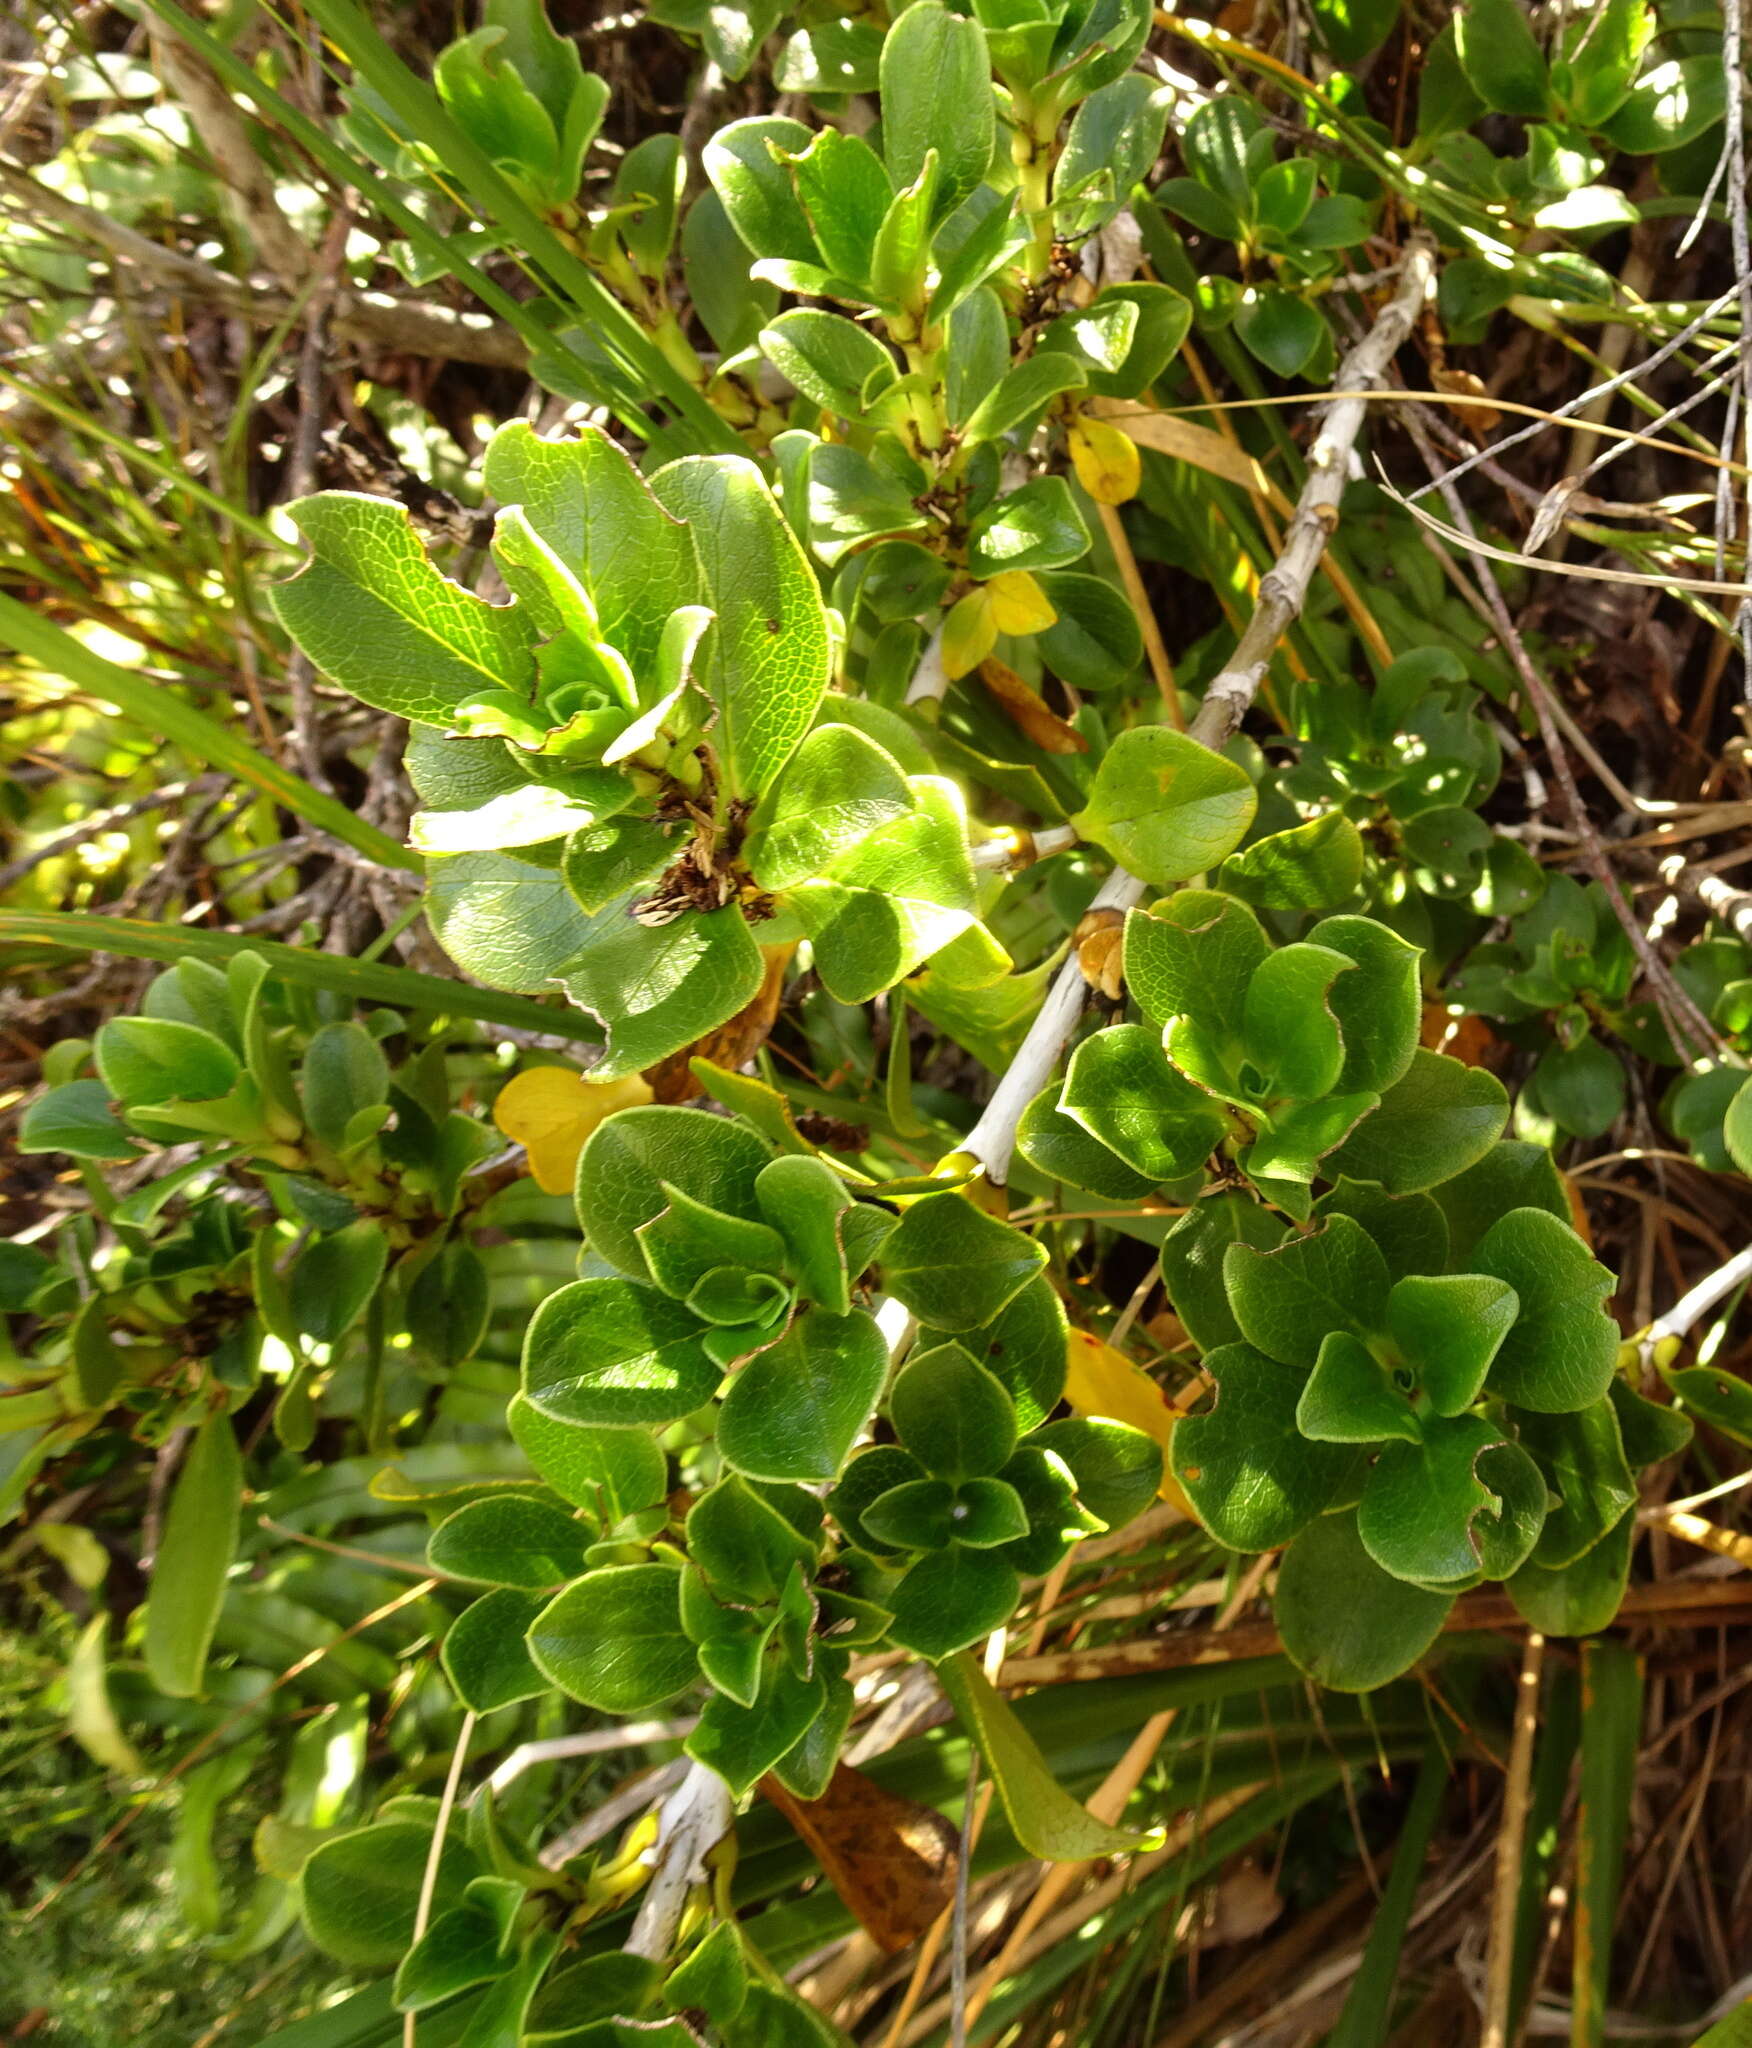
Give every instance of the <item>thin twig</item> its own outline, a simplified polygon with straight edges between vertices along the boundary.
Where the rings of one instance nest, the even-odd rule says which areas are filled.
[[[1496,1868],[1491,1912],[1485,2026],[1481,2048],[1507,2048],[1511,2016],[1516,1905],[1520,1886],[1545,1637],[1533,1630],[1524,1645],[1503,1807],[1498,1828]]]
[[[417,1946],[426,1932],[437,1885],[445,1840],[477,1718],[475,1711],[469,1708],[464,1714],[443,1789],[419,1892],[410,1946]],[[404,2048],[415,2048],[417,2014],[410,2010],[405,2016],[403,2034]]]

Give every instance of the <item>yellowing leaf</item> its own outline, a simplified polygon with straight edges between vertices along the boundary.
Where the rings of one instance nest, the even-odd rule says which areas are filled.
[[[1068,1334],[1067,1377],[1063,1397],[1078,1415],[1122,1422],[1149,1435],[1162,1447],[1164,1471],[1159,1496],[1192,1519],[1192,1507],[1168,1467],[1172,1435],[1177,1417],[1159,1386],[1141,1367],[1093,1334],[1073,1327]]]
[[[545,1193],[571,1193],[578,1156],[587,1138],[605,1118],[622,1109],[650,1103],[654,1092],[641,1074],[605,1083],[594,1083],[569,1068],[537,1067],[518,1073],[498,1092],[493,1111],[495,1124],[506,1137],[525,1146],[533,1176]]]
[[[998,632],[988,585],[969,592],[950,610],[944,623],[941,651],[945,673],[952,680],[967,674],[990,654],[995,644]]]
[[[1117,427],[1093,418],[1078,418],[1070,427],[1068,439],[1073,468],[1081,485],[1096,502],[1109,505],[1120,505],[1137,495],[1141,481],[1141,459],[1136,444]]]
[[[1058,614],[1035,576],[1027,571],[1006,571],[991,578],[985,586],[990,603],[993,622],[999,632],[1014,636],[1032,634],[1046,629],[1056,622]]]

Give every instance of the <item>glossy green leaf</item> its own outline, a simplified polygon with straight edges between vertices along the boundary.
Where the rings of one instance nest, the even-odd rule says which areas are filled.
[[[1343,1330],[1333,1330],[1325,1337],[1314,1367],[1299,1398],[1296,1419],[1302,1434],[1313,1441],[1344,1444],[1379,1443],[1397,1439],[1417,1445],[1423,1437],[1407,1391],[1396,1384],[1393,1373],[1356,1338]]]
[[[1433,1587],[1471,1579],[1481,1571],[1491,1577],[1508,1577],[1526,1561],[1537,1541],[1546,1506],[1545,1483],[1532,1459],[1483,1416],[1428,1419],[1421,1444],[1389,1443],[1374,1461],[1358,1511],[1358,1532],[1372,1559],[1395,1576]]]
[[[1605,1395],[1612,1377],[1620,1339],[1617,1326],[1601,1305],[1615,1283],[1571,1228],[1541,1210],[1517,1209],[1500,1218],[1477,1244],[1470,1262],[1475,1271],[1504,1280],[1519,1296],[1520,1311],[1489,1372],[1488,1390],[1519,1407],[1543,1414],[1560,1414],[1585,1408]]]
[[[26,1107],[17,1134],[18,1151],[28,1154],[59,1152],[84,1160],[122,1160],[138,1158],[140,1149],[114,1112],[110,1088],[100,1079],[77,1079],[49,1088]]]
[[[998,1473],[1008,1461],[1018,1442],[1014,1405],[1000,1383],[957,1344],[943,1344],[910,1362],[895,1382],[888,1409],[901,1443],[933,1475],[954,1482]]]
[[[919,0],[902,14],[885,38],[880,59],[880,91],[884,157],[896,191],[913,183],[923,170],[928,152],[935,151],[940,162],[933,218],[943,222],[980,186],[991,163],[996,139],[995,105],[984,32],[977,22],[951,13],[935,0]]]
[[[1245,1342],[1207,1353],[1203,1364],[1217,1385],[1216,1403],[1208,1412],[1182,1417],[1174,1431],[1170,1463],[1206,1529],[1227,1548],[1261,1552],[1284,1544],[1333,1501],[1353,1467],[1351,1447],[1312,1442],[1297,1427],[1297,1405],[1306,1381],[1304,1372],[1282,1364]]]
[[[1533,117],[1543,115],[1549,107],[1546,62],[1518,0],[1468,0],[1455,17],[1457,52],[1465,75],[1486,106],[1496,112]]]
[[[1380,1104],[1333,1155],[1332,1170],[1360,1181],[1375,1181],[1393,1195],[1435,1188],[1478,1162],[1498,1139],[1507,1120],[1508,1102],[1504,1088],[1489,1071],[1420,1048],[1401,1077],[1383,1091]]]
[[[749,1478],[770,1481],[833,1481],[878,1401],[888,1368],[888,1350],[873,1319],[862,1311],[839,1317],[814,1308],[798,1316],[784,1336],[745,1364],[734,1378],[718,1414],[717,1444],[726,1463]]]
[[[1005,494],[974,518],[969,529],[968,566],[974,577],[984,579],[1011,572],[1035,572],[1065,568],[1088,552],[1090,537],[1066,482],[1060,476],[1041,477]]]
[[[1224,861],[1219,877],[1220,886],[1259,908],[1285,910],[1330,908],[1347,900],[1362,882],[1363,843],[1355,825],[1342,812],[1332,811],[1293,827],[1267,835]]]
[[[676,1189],[705,1208],[734,1216],[757,1217],[755,1186],[760,1171],[773,1157],[772,1149],[744,1124],[694,1108],[649,1104],[607,1118],[589,1137],[579,1157],[576,1185],[577,1215],[591,1250],[624,1273],[643,1279],[651,1276],[637,1232],[670,1206]]]
[[[1635,1479],[1628,1461],[1613,1403],[1605,1399],[1563,1416],[1517,1412],[1513,1418],[1517,1439],[1538,1464],[1554,1497],[1531,1562],[1551,1571],[1571,1566],[1613,1529],[1637,1500]]]
[[[1638,1528],[1636,1513],[1626,1510],[1613,1529],[1567,1566],[1547,1569],[1532,1558],[1506,1582],[1506,1589],[1526,1623],[1544,1633],[1557,1636],[1583,1636],[1597,1633],[1612,1624],[1622,1603]]]
[[[763,889],[783,890],[827,872],[839,858],[854,852],[873,831],[913,812],[917,801],[898,765],[886,751],[855,727],[827,722],[809,732],[751,818],[745,852],[750,871]]]
[[[667,1564],[618,1565],[588,1573],[567,1587],[544,1608],[529,1630],[528,1645],[535,1663],[553,1684],[581,1703],[602,1713],[629,1716],[649,1712],[681,1693],[696,1676],[696,1655],[680,1623],[680,1573]]]
[[[310,1242],[296,1260],[290,1276],[290,1307],[299,1332],[313,1341],[333,1344],[363,1316],[383,1280],[389,1245],[382,1227],[374,1220],[363,1218]]]
[[[1311,942],[1346,955],[1356,963],[1356,971],[1335,981],[1326,998],[1341,1027],[1345,1058],[1336,1086],[1340,1092],[1384,1092],[1401,1079],[1414,1061],[1421,1022],[1421,992],[1418,951],[1375,919],[1341,914],[1321,920],[1306,935]]]
[[[1053,1083],[1036,1096],[1024,1112],[1017,1130],[1017,1149],[1021,1157],[1047,1178],[1112,1200],[1132,1202],[1151,1192],[1157,1183],[1150,1176],[1133,1168],[1059,1108],[1060,1086]]]
[[[560,977],[570,997],[603,1023],[609,1046],[592,1075],[602,1082],[642,1071],[699,1040],[742,1010],[759,993],[764,973],[760,949],[739,908],[731,905],[712,912],[685,912],[669,924],[653,927],[631,919],[594,941]]]
[[[1195,1170],[1222,1142],[1229,1128],[1222,1110],[1171,1065],[1155,1033],[1142,1025],[1116,1025],[1090,1035],[1074,1051],[1059,1100],[1060,1111],[1153,1185]]]
[[[1340,1329],[1363,1341],[1379,1330],[1386,1313],[1390,1279],[1382,1253],[1352,1218],[1338,1213],[1313,1232],[1293,1237],[1273,1250],[1263,1250],[1248,1242],[1235,1242],[1225,1251],[1223,1271],[1230,1307],[1247,1343],[1281,1363],[1305,1371],[1313,1368],[1326,1333]]]
[[[1167,727],[1135,727],[1118,735],[1101,759],[1086,808],[1073,820],[1079,831],[1154,886],[1167,887],[1217,864],[1240,843],[1253,817],[1257,799],[1253,784],[1241,767]]]
[[[512,1437],[544,1482],[566,1502],[592,1512],[605,1527],[632,1513],[662,1499],[667,1484],[667,1461],[657,1440],[643,1429],[591,1426],[565,1421],[535,1406],[520,1392],[507,1407],[507,1421]]]
[[[1177,1016],[1189,1016],[1220,1031],[1238,1029],[1248,983],[1270,949],[1255,914],[1232,897],[1216,890],[1182,890],[1147,910],[1128,914],[1123,947],[1127,988],[1149,1021],[1162,1028]]]
[[[530,1658],[524,1637],[546,1602],[544,1596],[502,1585],[483,1595],[457,1617],[445,1635],[441,1653],[444,1670],[461,1701],[474,1712],[484,1713],[547,1693],[549,1681]]]
[[[912,1565],[888,1597],[894,1615],[889,1634],[894,1642],[935,1664],[985,1637],[1011,1617],[1020,1592],[1020,1580],[1013,1565],[993,1551],[956,1545],[924,1555]]]
[[[1072,1416],[1050,1423],[1030,1437],[1025,1448],[1054,1455],[1071,1471],[1080,1504],[1109,1529],[1121,1528],[1153,1503],[1161,1486],[1163,1463],[1161,1445],[1152,1437],[1126,1423],[1098,1417]]]
[[[1513,1287],[1482,1274],[1417,1275],[1398,1281],[1387,1300],[1387,1327],[1395,1344],[1416,1373],[1419,1386],[1438,1416],[1457,1416],[1477,1399],[1501,1344],[1516,1320],[1520,1304]]]
[[[975,1328],[958,1331],[952,1340],[929,1327],[921,1329],[913,1347],[913,1360],[921,1359],[940,1342],[955,1341],[1004,1387],[1015,1407],[1018,1426],[1025,1434],[1046,1419],[1058,1402],[1066,1380],[1067,1324],[1064,1307],[1047,1273],[1038,1271],[995,1315]]]
[[[432,1841],[431,1825],[397,1819],[360,1829],[320,1843],[304,1864],[298,1885],[304,1925],[318,1948],[352,1968],[373,1969],[397,1965],[410,1947]],[[440,1857],[429,1910],[438,1918],[460,1905],[466,1885],[479,1873],[472,1857],[459,1841],[450,1840]]]
[[[681,1419],[711,1398],[721,1375],[702,1347],[703,1324],[683,1305],[651,1288],[612,1278],[593,1278],[572,1283],[546,1298],[530,1321],[523,1350],[523,1391],[532,1406],[557,1422],[619,1427],[663,1424]]]
[[[1047,1262],[1046,1247],[985,1213],[958,1192],[926,1195],[909,1203],[899,1225],[882,1252],[884,1285],[924,1323],[952,1333],[974,1330],[994,1319]]]
[[[242,1466],[231,1419],[222,1414],[210,1416],[195,1432],[176,1480],[152,1568],[145,1610],[144,1655],[148,1675],[160,1692],[179,1698],[198,1697],[203,1689],[207,1659],[238,1542],[243,1484]]]
[[[1380,1569],[1362,1544],[1354,1512],[1319,1516],[1287,1548],[1279,1567],[1273,1612],[1286,1652],[1319,1685],[1339,1692],[1370,1692],[1410,1669],[1435,1641],[1453,1604],[1453,1595],[1409,1584]]]
[[[535,1590],[557,1586],[579,1573],[594,1532],[557,1506],[527,1496],[511,1495],[467,1502],[437,1526],[428,1542],[428,1561],[434,1571],[453,1578],[500,1587]]]

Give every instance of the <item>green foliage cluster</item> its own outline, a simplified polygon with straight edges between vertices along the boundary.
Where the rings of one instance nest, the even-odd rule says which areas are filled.
[[[1,1256],[0,1518],[45,1484],[174,1464],[140,1619],[113,1664],[100,1614],[73,1654],[70,1719],[92,1755],[136,1767],[133,1711],[216,1749],[188,1773],[179,1853],[185,1911],[228,1955],[255,1955],[296,1917],[350,1971],[389,1973],[395,2013],[465,2015],[468,2048],[832,2039],[733,1913],[729,1871],[708,1862],[653,1946],[621,1947],[647,1843],[540,1857],[535,1799],[434,1797],[430,1757],[577,1718],[688,1718],[680,1817],[665,1808],[663,1850],[707,1778],[732,1801],[833,1786],[854,1711],[854,1660],[887,1651],[935,1666],[1021,1852],[1091,1857],[1138,1838],[1095,1822],[973,1655],[1084,1539],[1183,1498],[1206,1552],[1281,1552],[1274,1615],[1294,1673],[1372,1694],[1429,1654],[1462,1593],[1499,1582],[1531,1628],[1597,1634],[1627,1587],[1641,1475],[1689,1440],[1608,1309],[1550,1141],[1596,1138],[1624,1113],[1630,1060],[1669,1070],[1661,1114],[1713,1171],[1752,1170],[1752,970],[1739,937],[1711,928],[1672,971],[1715,1037],[1706,1047],[1649,983],[1626,900],[1537,858],[1499,800],[1532,710],[1489,633],[1419,548],[1415,515],[1385,487],[1357,481],[1305,617],[1239,699],[1225,664],[1281,568],[1253,513],[1304,456],[1269,411],[1234,442],[1182,418],[1207,355],[1246,399],[1328,384],[1408,223],[1438,252],[1431,320],[1467,340],[1495,315],[1537,330],[1617,302],[1591,250],[1627,219],[1692,206],[1719,147],[1720,31],[1684,6],[1618,0],[1559,24],[1542,48],[1516,0],[1472,0],[1434,35],[1397,138],[1352,74],[1402,25],[1393,0],[1314,0],[1314,33],[1335,66],[1289,124],[1247,86],[1246,47],[1175,16],[1176,50],[1219,66],[1224,88],[1188,97],[1140,62],[1154,17],[1146,0],[939,0],[847,12],[660,0],[648,12],[744,80],[768,64],[805,119],[775,112],[728,121],[692,177],[680,134],[656,134],[595,177],[608,87],[534,0],[491,0],[425,80],[398,59],[350,0],[311,0],[352,77],[335,131],[291,130],[382,179],[388,257],[409,287],[471,282],[528,346],[532,374],[592,413],[551,437],[500,425],[472,480],[491,504],[482,547],[426,542],[391,499],[323,490],[286,508],[301,549],[272,585],[290,647],[331,686],[407,725],[410,843],[430,932],[465,985],[290,969],[283,948],[190,951],[152,982],[138,1011],[53,1046],[21,1124],[21,1150],[74,1162],[86,1206]],[[1121,1242],[1154,1266],[1209,1397],[1172,1417],[1079,1380],[1068,1304]],[[518,1078],[560,1063],[492,1040],[600,1037],[555,1146],[569,1186],[524,1181],[490,1113]],[[1134,557],[1189,573],[1212,594],[1173,670],[1146,648]],[[256,1832],[260,1886],[232,1922],[211,1882],[213,1834],[232,1801],[280,1802]],[[1527,1078],[1515,1101],[1491,1069],[1432,1046],[1427,1013],[1488,1020]],[[1752,1402],[1660,1352],[1667,1391],[1752,1442]],[[302,1725],[219,1742],[222,1715],[254,1710],[291,1662]],[[165,29],[293,115],[219,35],[155,0]],[[1256,685],[1276,731],[1206,742],[1212,682],[1246,710]],[[246,780],[334,830],[340,805],[259,764]],[[18,630],[134,715],[129,677]],[[761,1051],[782,1001],[800,1083]],[[368,1788],[369,1700],[394,1770]],[[203,714],[179,705],[178,743],[209,746]],[[494,280],[504,258],[537,279],[512,301]]]

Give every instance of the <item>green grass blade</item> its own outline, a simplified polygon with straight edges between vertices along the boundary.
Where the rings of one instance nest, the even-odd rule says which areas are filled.
[[[380,865],[420,872],[423,864],[410,850],[360,818],[340,800],[313,789],[290,769],[272,760],[219,720],[187,702],[163,684],[133,674],[93,652],[73,636],[0,593],[0,647],[8,645],[78,689],[115,705],[127,720],[170,741],[197,762],[227,772]]]
[[[1694,2044],[1694,2048],[1752,2048],[1752,1999],[1715,2024]]]
[[[1446,1757],[1436,1748],[1425,1755],[1394,1854],[1393,1863],[1360,1964],[1337,2023],[1328,2039],[1328,2048],[1378,2048],[1389,2034],[1401,1951],[1447,1779]]]
[[[1576,1908],[1571,2016],[1571,2048],[1603,2048],[1613,1932],[1634,1788],[1642,1714],[1643,1678],[1640,1660],[1621,1644],[1589,1640],[1582,1645],[1582,1715],[1580,1792],[1577,1827]]]
[[[540,1032],[580,1043],[597,1043],[600,1035],[590,1018],[570,1007],[548,1008],[530,999],[392,965],[352,959],[243,935],[147,923],[108,915],[0,910],[0,945],[44,946],[82,952],[106,952],[169,963],[192,957],[221,966],[243,951],[259,954],[280,978],[367,1001]]]
[[[1544,1932],[1548,1898],[1562,1839],[1562,1821],[1580,1738],[1580,1691],[1575,1669],[1560,1665],[1550,1676],[1542,1707],[1538,1744],[1533,1762],[1516,1907],[1510,1997],[1510,2039],[1516,2039],[1527,2005]]]

